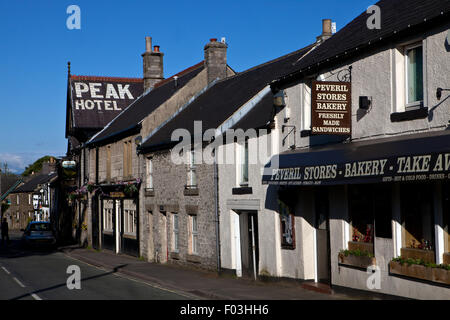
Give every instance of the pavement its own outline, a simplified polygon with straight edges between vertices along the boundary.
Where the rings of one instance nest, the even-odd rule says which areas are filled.
[[[107,270],[112,270],[163,288],[202,299],[219,300],[331,300],[378,299],[374,297],[363,293],[335,293],[327,294],[306,289],[300,283],[292,281],[275,281],[268,282],[243,279],[228,275],[219,275],[215,272],[193,269],[171,264],[159,264],[146,262],[133,257],[114,253],[107,250],[98,251],[93,249],[86,249],[75,247],[67,247],[60,250],[70,257]]]

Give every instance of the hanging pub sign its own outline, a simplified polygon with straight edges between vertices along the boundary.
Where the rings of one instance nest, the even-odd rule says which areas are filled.
[[[313,81],[312,86],[312,100],[311,105],[312,109],[311,116],[311,135],[351,135],[351,82],[335,82]]]

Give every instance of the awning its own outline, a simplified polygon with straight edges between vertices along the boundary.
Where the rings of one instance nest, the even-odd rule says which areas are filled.
[[[263,184],[288,185],[330,185],[368,183],[413,181],[450,180],[450,130],[405,135],[387,138],[331,145],[286,152],[273,157],[265,167],[263,178]]]

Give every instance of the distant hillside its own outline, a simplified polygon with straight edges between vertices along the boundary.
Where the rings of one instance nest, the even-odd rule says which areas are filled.
[[[42,170],[42,166],[44,162],[48,162],[51,158],[55,158],[50,156],[49,156],[45,156],[37,160],[32,164],[26,167],[24,172],[22,174],[23,178],[24,177],[30,176],[33,172],[36,173],[41,171]]]

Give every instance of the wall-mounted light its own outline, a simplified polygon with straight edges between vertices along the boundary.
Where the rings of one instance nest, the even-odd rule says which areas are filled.
[[[277,107],[282,107],[286,106],[285,98],[285,94],[284,90],[280,90],[279,92],[274,95],[273,100],[273,104]]]
[[[359,99],[359,108],[364,110],[368,110],[372,104],[371,97],[365,96],[360,96]]]
[[[437,88],[436,94],[437,100],[440,100],[442,96],[442,92],[445,91],[450,91],[450,89]]]
[[[134,141],[136,145],[136,146],[140,146],[142,143],[142,136],[137,136],[134,140]]]

